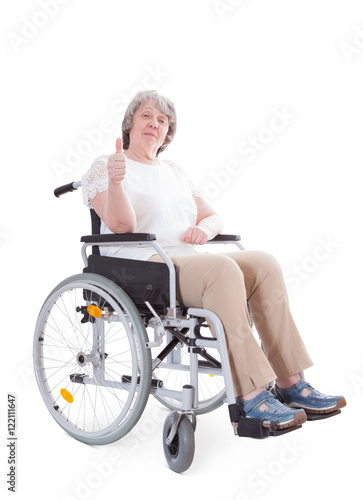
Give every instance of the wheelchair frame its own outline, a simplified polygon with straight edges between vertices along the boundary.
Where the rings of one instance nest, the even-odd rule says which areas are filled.
[[[226,394],[228,404],[235,404],[236,399],[234,393],[227,348],[223,327],[219,317],[211,311],[199,308],[187,308],[188,319],[183,319],[178,314],[178,308],[176,304],[176,275],[173,263],[156,241],[156,236],[152,234],[142,235],[134,232],[131,236],[127,234],[117,235],[100,235],[84,236],[80,239],[84,243],[81,251],[85,267],[88,263],[87,248],[95,245],[99,246],[141,244],[150,244],[161,257],[169,269],[170,305],[165,318],[161,318],[153,309],[150,303],[146,303],[157,322],[155,326],[183,328],[189,328],[190,332],[191,361],[190,372],[190,382],[194,389],[194,394],[192,400],[184,410],[189,411],[198,407],[198,367],[197,358],[199,349],[208,347],[218,349],[220,353],[222,366],[221,371],[224,377]],[[209,319],[213,324],[217,335],[217,339],[210,339],[194,334],[200,318]],[[215,238],[211,243],[235,243],[241,250],[245,249],[239,242],[239,237],[227,235],[222,235]],[[156,395],[171,396],[171,391],[157,387],[151,389],[152,394]],[[135,241],[134,236],[140,237]],[[180,400],[183,394],[179,394]]]
[[[43,381],[44,333],[51,309],[63,290],[73,289],[74,282],[83,290],[83,297],[87,288],[89,306],[83,310],[78,305],[76,311],[84,313],[84,317],[81,323],[92,323],[94,347],[87,353],[82,350],[77,351],[77,366],[89,365],[93,375],[76,373],[70,374],[71,382],[84,386],[94,385],[112,390],[120,389],[128,391],[136,393],[141,390],[143,369],[152,348],[162,346],[166,332],[169,338],[169,344],[152,360],[150,373],[163,364],[163,360],[169,356],[177,345],[186,345],[190,354],[190,367],[179,365],[181,369],[189,371],[189,383],[183,385],[181,391],[164,388],[161,380],[153,379],[144,383],[145,393],[139,406],[140,414],[131,425],[127,425],[124,433],[115,434],[117,440],[129,431],[137,421],[145,406],[149,393],[158,398],[171,398],[179,402],[180,407],[168,406],[174,410],[168,416],[164,425],[163,438],[164,453],[169,466],[176,472],[182,472],[188,469],[192,462],[194,454],[194,433],[199,402],[198,379],[201,373],[212,373],[223,376],[226,397],[222,400],[228,404],[230,418],[235,435],[262,439],[271,436],[277,436],[301,427],[301,425],[278,430],[276,421],[246,418],[234,394],[232,378],[225,335],[221,321],[214,312],[204,309],[177,305],[176,290],[176,270],[171,260],[157,242],[155,234],[130,234],[93,234],[80,238],[83,245],[81,251],[84,264],[88,266],[87,249],[97,246],[148,244],[154,248],[168,268],[170,301],[165,315],[158,314],[150,303],[148,290],[145,290],[144,301],[150,313],[145,326],[154,328],[154,340],[150,341],[146,334],[136,332],[139,336],[137,342],[141,353],[138,377],[134,367],[131,376],[127,375],[120,380],[107,381],[103,372],[108,354],[99,347],[104,336],[104,319],[109,322],[121,322],[130,317],[133,322],[129,333],[130,347],[136,330],[142,330],[142,319],[138,311],[132,312],[133,305],[123,290],[121,300],[119,288],[107,279],[94,274],[84,274],[84,280],[78,275],[62,282],[50,295],[44,304],[38,319],[34,341],[34,362],[36,378],[43,397],[52,415],[65,430],[78,439],[94,444],[104,444],[115,439],[111,438],[102,442],[87,438],[87,432],[78,431],[76,424],[73,431],[59,416],[59,406],[48,394],[48,382]],[[102,316],[93,315],[89,310],[93,293],[104,295]],[[218,235],[207,244],[231,243],[244,250],[238,235]],[[74,182],[56,189],[54,193],[57,197],[80,188],[81,182]],[[217,337],[212,338],[201,335],[200,330],[206,319],[212,323]],[[220,357],[220,362],[208,353],[207,349],[216,349]],[[66,391],[62,396],[70,404],[73,397],[66,389],[60,389]],[[108,307],[111,302],[111,309],[120,311],[115,315],[108,312]],[[98,437],[101,433],[90,432],[90,435]],[[204,357],[204,367],[197,357]],[[184,335],[184,331],[189,331],[189,336]]]

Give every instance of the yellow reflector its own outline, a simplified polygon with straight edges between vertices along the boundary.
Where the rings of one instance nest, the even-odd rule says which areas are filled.
[[[215,376],[213,374],[209,374],[210,378],[211,377]]]
[[[94,305],[90,305],[87,307],[87,311],[92,317],[99,318],[102,316],[102,312],[100,308]]]
[[[60,391],[60,392],[62,396],[68,403],[72,403],[74,400],[73,396],[72,395],[69,391],[64,388],[63,387]]]

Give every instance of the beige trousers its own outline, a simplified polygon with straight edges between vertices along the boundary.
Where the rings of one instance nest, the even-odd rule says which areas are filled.
[[[235,392],[236,396],[246,394],[275,380],[284,379],[313,365],[290,312],[286,288],[281,268],[277,260],[271,255],[265,252],[253,250],[247,250],[223,253],[210,253],[169,256],[177,268],[177,298],[184,306],[206,308],[217,314],[224,326]],[[252,331],[247,306],[247,298],[253,320],[264,348],[263,352]],[[154,255],[148,260],[155,261],[162,261],[159,255]]]

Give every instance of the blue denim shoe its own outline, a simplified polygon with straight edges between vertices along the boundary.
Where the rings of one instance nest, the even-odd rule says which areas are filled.
[[[304,423],[307,419],[307,416],[304,410],[297,410],[288,408],[280,403],[270,391],[265,390],[251,400],[243,400],[239,397],[239,403],[241,404],[245,417],[263,419],[269,421],[275,420],[277,423],[277,428],[280,429],[293,426]]]
[[[314,389],[309,383],[304,380],[300,380],[299,382],[288,389],[279,388],[276,384],[272,391],[275,396],[284,404],[291,408],[299,408],[305,410],[306,413],[321,414],[326,414],[334,411],[346,406],[346,399],[342,396],[327,396]],[[311,391],[309,395],[306,396],[302,394],[304,389]]]

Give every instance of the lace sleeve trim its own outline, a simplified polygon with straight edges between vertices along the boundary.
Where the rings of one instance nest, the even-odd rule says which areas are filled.
[[[89,170],[82,176],[81,181],[83,196],[83,200],[84,204],[88,206],[88,208],[92,208],[90,200],[94,198],[98,192],[104,192],[108,187],[108,181],[109,179],[107,167],[107,162],[109,155],[101,155],[94,160]]]

